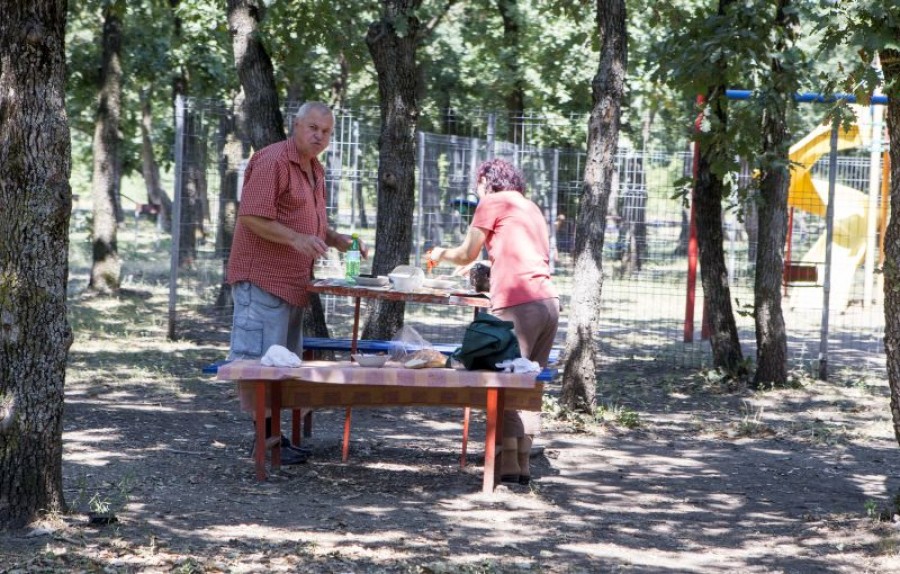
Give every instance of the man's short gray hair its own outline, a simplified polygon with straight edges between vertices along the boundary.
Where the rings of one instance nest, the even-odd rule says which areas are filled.
[[[294,115],[294,121],[304,118],[308,114],[313,111],[330,114],[333,119],[335,117],[330,106],[322,102],[316,101],[308,101],[301,105],[300,107]]]

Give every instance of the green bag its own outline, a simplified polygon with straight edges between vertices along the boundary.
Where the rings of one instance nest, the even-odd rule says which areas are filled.
[[[505,321],[495,316],[482,311],[466,329],[461,346],[452,353],[451,358],[461,362],[467,370],[476,370],[480,369],[497,370],[496,364],[508,360],[519,358],[521,353],[517,338],[513,330],[514,324],[510,321]]]

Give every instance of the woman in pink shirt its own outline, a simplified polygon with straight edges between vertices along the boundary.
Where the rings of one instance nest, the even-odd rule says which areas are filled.
[[[539,207],[524,196],[524,178],[512,164],[500,159],[492,159],[480,165],[476,178],[476,193],[479,199],[471,224],[461,245],[454,248],[435,247],[429,255],[434,262],[447,261],[462,266],[461,271],[477,259],[483,247],[487,249],[491,268],[490,287],[491,311],[495,316],[513,323],[523,357],[538,363],[542,367],[546,366],[556,335],[559,317],[559,298],[551,279],[549,237],[547,224]],[[504,415],[504,432],[500,474],[502,481],[528,484],[530,480],[529,456],[534,436],[540,429],[540,412],[506,411]]]

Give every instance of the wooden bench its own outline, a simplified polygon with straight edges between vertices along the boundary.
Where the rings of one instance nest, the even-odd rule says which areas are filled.
[[[805,285],[814,285],[818,284],[818,264],[811,264],[787,262],[784,267],[784,283],[790,285],[802,284]]]

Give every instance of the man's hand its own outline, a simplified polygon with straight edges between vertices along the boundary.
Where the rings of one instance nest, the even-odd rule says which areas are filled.
[[[352,236],[347,234],[342,234],[329,230],[327,237],[329,241],[329,245],[334,247],[341,252],[346,252],[352,243]],[[361,257],[364,259],[368,259],[368,247],[361,237],[359,240],[359,245]]]
[[[296,234],[290,244],[295,250],[313,259],[315,259],[325,254],[328,247],[324,241],[318,237],[313,235],[300,234]]]

